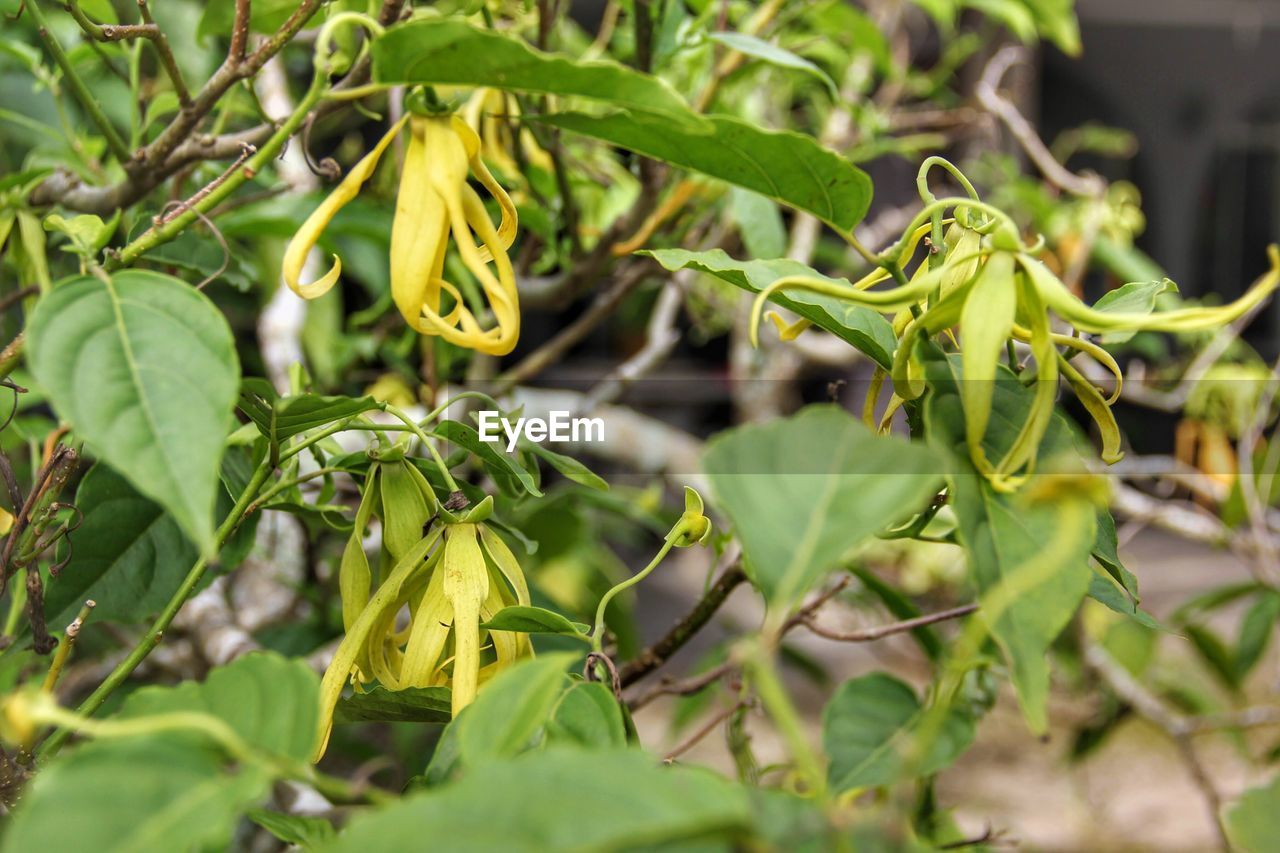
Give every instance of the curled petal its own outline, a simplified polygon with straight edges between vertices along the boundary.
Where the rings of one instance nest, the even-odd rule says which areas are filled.
[[[966,437],[972,459],[982,473],[990,474],[994,469],[987,459],[983,444],[992,404],[998,364],[1012,330],[1017,304],[1017,290],[1014,278],[1014,260],[1011,254],[1002,252],[994,255],[988,260],[969,293],[961,314],[961,348],[963,367],[963,378],[960,389],[966,424]]]
[[[306,299],[314,299],[324,294],[338,281],[341,271],[341,260],[335,255],[331,269],[314,282],[304,283],[301,278],[307,257],[327,225],[343,206],[356,196],[364,182],[371,176],[385,150],[403,126],[407,118],[402,118],[389,130],[372,150],[364,156],[322,203],[314,210],[291,240],[286,250],[282,267],[283,278],[293,292]]]

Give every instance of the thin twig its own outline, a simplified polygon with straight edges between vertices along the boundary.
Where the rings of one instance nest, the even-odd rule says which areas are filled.
[[[85,602],[78,614],[66,628],[63,641],[58,647],[43,684],[43,690],[47,693],[51,693],[54,689],[68,659],[84,623],[88,618],[97,603],[91,599]]]
[[[1054,158],[1031,124],[1018,110],[1015,105],[1001,96],[997,90],[1007,71],[1025,56],[1025,50],[1019,46],[1011,45],[1003,48],[989,61],[975,89],[975,95],[984,109],[995,115],[1002,121],[1030,159],[1050,183],[1071,194],[1083,197],[1098,197],[1105,189],[1105,183],[1095,175],[1078,175],[1066,169]]]
[[[888,636],[913,630],[940,622],[961,617],[975,612],[978,608],[978,603],[972,603],[885,625],[845,632],[836,631],[816,624],[816,614],[810,613],[801,618],[801,623],[813,633],[827,639],[843,642],[865,642],[874,641]]]
[[[1175,711],[1145,687],[1126,669],[1115,661],[1101,645],[1086,639],[1083,644],[1084,661],[1119,698],[1143,717],[1165,732],[1175,743],[1205,801],[1222,850],[1227,851],[1231,849],[1221,818],[1221,796],[1195,751],[1191,738],[1196,732],[1207,730],[1198,726],[1192,718]]]
[[[633,684],[661,666],[707,624],[734,590],[747,579],[739,561],[735,562],[723,571],[718,578],[689,612],[658,641],[645,649],[631,661],[621,668],[620,681],[623,687]]]
[[[691,749],[740,710],[750,707],[754,704],[751,700],[742,700],[714,716],[664,756],[664,763],[672,763],[678,757]]]

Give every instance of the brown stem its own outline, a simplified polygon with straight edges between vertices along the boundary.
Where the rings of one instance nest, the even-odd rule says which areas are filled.
[[[816,624],[816,615],[811,612],[802,617],[799,622],[814,634],[831,640],[845,642],[866,642],[878,640],[884,637],[913,630],[947,620],[961,617],[975,612],[979,607],[975,602],[946,610],[924,615],[890,624],[846,632],[841,632],[822,627]]]
[[[644,650],[633,660],[627,663],[620,671],[620,680],[623,687],[629,686],[661,666],[706,625],[733,591],[747,579],[739,561],[724,570],[724,571],[686,616],[658,641]]]

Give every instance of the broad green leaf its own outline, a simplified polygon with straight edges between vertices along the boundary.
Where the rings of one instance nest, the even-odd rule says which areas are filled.
[[[238,406],[254,423],[268,440],[278,444],[297,434],[379,408],[378,402],[369,396],[356,398],[308,394],[280,397],[270,383],[262,379],[250,378],[243,381]]]
[[[864,218],[873,193],[870,178],[850,161],[825,147],[811,137],[788,131],[770,131],[730,116],[709,115],[710,129],[690,129],[660,115],[617,112],[599,116],[576,113],[561,113],[539,117],[535,120],[602,140],[643,155],[701,173],[753,191],[797,209],[807,211],[841,231],[848,232]]]
[[[283,813],[264,809],[254,809],[247,814],[251,820],[269,831],[273,835],[280,840],[308,851],[317,849],[324,844],[334,840],[336,833],[331,823],[322,818]]]
[[[157,503],[140,495],[120,474],[104,464],[97,464],[84,476],[76,492],[76,505],[83,515],[83,523],[69,535],[70,560],[57,577],[48,583],[45,605],[50,624],[61,627],[70,621],[87,598],[97,602],[93,620],[135,622],[159,611],[172,596],[199,555],[173,519]]]
[[[363,693],[357,692],[339,699],[334,714],[335,723],[375,722],[382,721],[406,722],[448,723],[452,719],[450,691],[445,687],[409,688],[398,690],[389,690],[379,685]]]
[[[424,839],[446,839],[450,853],[544,853],[549,850],[582,853],[675,847],[680,842],[697,840],[703,844],[698,849],[728,849],[729,834],[746,829],[751,819],[746,791],[703,769],[663,765],[637,750],[582,751],[563,746],[476,767],[455,782],[408,797],[385,809],[356,815],[334,845],[323,849],[337,853],[421,849]]]
[[[838,98],[838,88],[834,80],[821,68],[812,62],[772,43],[746,33],[727,31],[710,33],[708,38],[732,50],[779,67],[800,71],[815,77],[821,81],[833,98]]]
[[[691,111],[679,94],[662,80],[608,60],[586,61],[536,50],[518,37],[448,19],[419,20],[395,27],[375,41],[372,49],[374,81],[384,84],[443,84],[490,87],[510,91],[560,95],[574,95],[603,101],[636,110],[659,114],[697,128],[703,121]]]
[[[729,195],[729,211],[739,230],[747,254],[755,258],[780,258],[786,254],[787,233],[779,208],[775,202],[757,193],[738,187],[731,187]]]
[[[1275,853],[1277,839],[1280,839],[1280,776],[1276,776],[1269,784],[1246,791],[1236,803],[1225,810],[1225,821],[1227,833],[1234,849],[1244,853]]]
[[[600,682],[581,681],[569,688],[561,697],[547,726],[549,743],[572,743],[591,749],[620,748],[626,746],[626,729],[621,709],[610,688]]]
[[[471,766],[494,759],[511,757],[527,748],[535,735],[546,723],[562,690],[566,668],[576,655],[568,653],[557,653],[523,661],[501,672],[481,689],[475,701],[462,712],[456,722],[460,759],[464,765]]]
[[[866,307],[850,305],[832,297],[801,291],[774,293],[769,300],[813,322],[817,326],[839,337],[870,357],[881,367],[890,369],[897,342],[891,324],[879,313]],[[739,261],[733,259],[720,249],[697,252],[680,249],[660,249],[641,252],[649,255],[670,271],[688,268],[713,275],[750,293],[758,293],[777,279],[797,275],[810,276],[835,283],[849,284],[845,280],[829,278],[798,262],[786,259]]]
[[[271,652],[255,652],[212,670],[204,682],[186,681],[174,687],[148,686],[131,693],[118,713],[121,718],[136,718],[177,711],[194,711],[207,713],[222,719],[246,742],[261,750],[301,761],[309,760],[314,750],[320,710],[319,677],[301,660],[288,659]]]
[[[1065,502],[1030,504],[1016,495],[998,493],[973,469],[966,446],[963,409],[957,384],[960,380],[958,358],[932,358],[926,365],[933,391],[927,399],[925,422],[930,442],[941,451],[951,451],[953,472],[949,478],[952,505],[975,584],[984,595],[1023,572],[1045,572],[1044,578],[1020,594],[988,627],[1010,661],[1012,678],[1028,725],[1037,732],[1045,731],[1049,674],[1046,651],[1077,609],[1094,575],[1088,561],[1096,536],[1096,514],[1092,509],[1079,511]],[[990,422],[984,440],[989,458],[998,458],[1011,445],[1030,412],[1032,391],[1021,386],[1003,366],[995,384]],[[1053,417],[1039,451],[1040,470],[1049,470],[1056,460],[1074,453],[1070,433],[1060,416]]]
[[[1094,303],[1093,308],[1101,312],[1124,314],[1129,313],[1150,314],[1155,310],[1157,299],[1160,295],[1168,293],[1178,294],[1178,286],[1168,278],[1157,280],[1127,283],[1106,293]],[[1103,343],[1122,343],[1131,339],[1137,332],[1110,332],[1102,337]]]
[[[213,552],[213,517],[220,461],[237,394],[239,367],[231,332],[223,315],[204,295],[175,278],[152,272],[128,270],[113,275],[109,284],[89,276],[66,281],[40,300],[29,322],[28,360],[39,384],[47,392],[57,414],[68,421],[93,453],[123,474],[142,493],[167,509],[186,533],[206,553]]]
[[[88,743],[69,752],[37,773],[7,825],[2,848],[5,853],[18,853],[92,850],[96,853],[137,853],[143,851],[226,849],[231,842],[233,829],[242,811],[268,794],[269,778],[259,770],[245,769],[234,775],[224,772],[216,752],[194,748],[188,740],[165,737],[139,738]]]
[[[541,634],[557,634],[583,638],[588,626],[572,622],[559,613],[538,607],[513,605],[502,608],[492,619],[480,626],[485,629]]]
[[[743,548],[751,578],[773,604],[782,608],[790,606],[862,541],[881,530],[920,511],[941,486],[944,471],[942,457],[920,445],[895,438],[877,436],[845,411],[833,405],[814,405],[791,417],[766,424],[745,426],[722,433],[709,442],[702,461],[720,507],[729,517]]]
[[[847,681],[838,688],[823,711],[823,744],[829,759],[828,777],[833,790],[840,791],[891,784],[908,772],[918,775],[930,775],[950,765],[973,742],[975,721],[962,713],[952,712],[931,741],[923,757],[917,754],[921,732],[922,709],[915,693],[909,685],[885,673],[874,673]]]

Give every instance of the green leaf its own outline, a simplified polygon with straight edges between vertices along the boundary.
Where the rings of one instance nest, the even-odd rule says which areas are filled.
[[[1280,614],[1280,594],[1272,590],[1265,590],[1246,613],[1241,623],[1235,658],[1236,677],[1243,680],[1260,660],[1268,645]]]
[[[811,137],[788,131],[770,131],[730,116],[709,115],[710,130],[674,124],[668,118],[650,114],[617,112],[599,116],[576,113],[561,113],[539,117],[535,120],[605,141],[640,154],[701,173],[753,191],[794,208],[811,213],[840,231],[848,232],[862,220],[870,204],[872,189],[870,178],[850,161],[825,147]]]
[[[782,68],[797,70],[813,76],[823,83],[833,98],[838,98],[838,88],[834,80],[821,68],[812,62],[776,45],[754,36],[739,32],[725,31],[708,34],[709,39],[732,50]]]
[[[173,595],[199,554],[172,518],[158,504],[142,496],[114,469],[98,463],[83,477],[76,494],[76,506],[83,514],[83,523],[69,535],[71,558],[58,577],[50,581],[44,605],[51,624],[61,626],[70,621],[86,599],[95,600],[94,620],[139,621],[159,611]]]
[[[264,751],[302,761],[310,760],[314,750],[320,714],[319,678],[304,661],[286,658],[271,652],[255,652],[212,670],[204,682],[186,681],[174,687],[148,686],[133,692],[125,701],[118,716],[127,719],[179,711],[204,712],[220,718],[246,742]]]
[[[1167,277],[1160,280],[1127,283],[1104,294],[1093,306],[1094,310],[1109,313],[1123,314],[1127,313],[1150,314],[1155,310],[1157,297],[1166,293],[1178,293],[1178,286]],[[1131,339],[1136,332],[1129,331],[1108,333],[1101,338],[1104,343],[1122,343]]]
[[[595,750],[626,746],[626,729],[621,710],[610,688],[600,682],[576,682],[563,694],[547,726],[549,743],[572,743]]]
[[[809,320],[819,327],[839,337],[870,357],[881,367],[890,369],[897,342],[891,324],[879,313],[866,307],[851,305],[831,297],[802,291],[771,294],[771,301]],[[849,284],[844,279],[831,279],[798,262],[786,259],[741,261],[734,260],[721,249],[697,252],[680,249],[660,249],[641,252],[654,258],[665,268],[671,271],[689,268],[713,275],[750,293],[758,293],[779,278],[797,275],[809,276],[835,283]]]
[[[639,111],[659,114],[695,127],[703,123],[676,91],[660,79],[635,71],[613,61],[584,61],[536,50],[517,37],[450,19],[419,20],[391,28],[372,45],[374,81],[383,84],[442,84],[491,87],[508,91],[577,96],[600,100]]]
[[[543,494],[539,489],[531,474],[519,464],[517,460],[498,449],[502,444],[483,441],[475,429],[466,424],[451,420],[443,420],[430,433],[459,446],[475,455],[486,466],[501,476],[512,478],[531,495],[539,498]]]
[[[239,369],[233,337],[224,317],[207,297],[179,280],[153,272],[128,270],[115,274],[109,284],[88,276],[63,283],[40,300],[28,324],[28,353],[32,371],[60,416],[68,421],[94,454],[122,473],[143,494],[164,506],[206,555],[213,551],[213,514],[219,466],[237,392]]]
[[[918,775],[930,775],[948,766],[969,747],[974,737],[974,722],[969,716],[956,712],[950,713],[932,741],[922,761],[913,768],[907,763],[916,756],[923,714],[919,701],[909,685],[885,673],[875,673],[843,682],[823,710],[823,743],[830,760],[828,778],[834,790],[841,791],[892,784],[908,771]]]
[[[269,441],[278,444],[300,433],[379,408],[379,403],[371,397],[326,396],[311,394],[281,397],[270,383],[263,379],[249,378],[242,382],[238,406],[254,423]]]
[[[1276,841],[1280,836],[1280,774],[1267,785],[1246,791],[1240,799],[1225,812],[1225,822],[1228,836],[1235,850],[1245,853],[1273,853],[1276,848]]]
[[[786,229],[777,204],[764,196],[738,187],[731,187],[729,195],[729,209],[731,217],[737,225],[747,254],[755,258],[779,258],[786,254],[787,235]]]
[[[552,468],[571,481],[590,488],[602,491],[608,490],[608,483],[602,478],[577,459],[551,450],[540,443],[522,440],[520,448],[531,452],[548,463]]]
[[[525,660],[501,672],[480,691],[475,701],[462,712],[456,722],[460,759],[464,765],[471,766],[494,759],[511,757],[527,748],[535,735],[546,723],[562,690],[567,665],[579,656],[569,653],[558,653]]]
[[[1045,731],[1049,675],[1046,651],[1077,609],[1094,575],[1088,561],[1096,537],[1096,512],[1065,500],[1031,504],[1016,495],[997,493],[973,467],[966,447],[963,409],[958,388],[960,365],[957,358],[930,358],[926,367],[933,392],[926,400],[925,426],[932,445],[952,453],[951,501],[973,578],[983,595],[1007,582],[1022,583],[1030,572],[1038,581],[1019,594],[989,628],[1010,662],[1012,678],[1027,722],[1036,733]],[[989,458],[1000,458],[1014,440],[1031,409],[1032,394],[1002,366],[995,385],[990,422],[983,442]],[[1049,470],[1055,461],[1075,454],[1070,431],[1060,415],[1054,415],[1039,450],[1040,470]]]
[[[544,853],[548,851],[598,852],[671,847],[682,841],[729,840],[729,833],[746,829],[751,815],[745,791],[705,770],[681,766],[665,767],[638,750],[583,751],[562,747],[476,767],[458,781],[408,797],[386,809],[356,815],[334,846],[325,849],[333,853],[420,849],[424,839],[447,839],[450,853]]]
[[[726,431],[709,442],[702,461],[720,507],[730,517],[745,554],[751,578],[773,605],[784,608],[796,601],[855,546],[878,531],[921,510],[942,484],[942,457],[922,446],[896,438],[877,436],[842,409],[831,405],[814,405],[789,418]]]
[[[479,627],[488,630],[498,630],[537,634],[557,634],[583,638],[588,626],[572,622],[559,613],[538,607],[528,606],[510,605],[497,612],[493,618]]]
[[[291,845],[296,845],[307,851],[314,850],[336,838],[336,833],[331,823],[321,818],[282,813],[265,809],[253,809],[248,814],[249,819],[266,829],[277,838]]]
[[[334,712],[334,723],[379,722],[384,721],[399,722],[449,723],[452,718],[450,691],[447,687],[407,688],[393,691],[379,685],[363,693],[354,693],[340,698]]]
[[[162,737],[92,742],[69,752],[38,772],[8,824],[1,849],[6,853],[70,851],[93,849],[96,853],[136,853],[140,851],[227,849],[240,812],[267,795],[269,778],[259,770],[245,770],[234,776],[223,772],[217,753],[193,748],[186,740]]]

